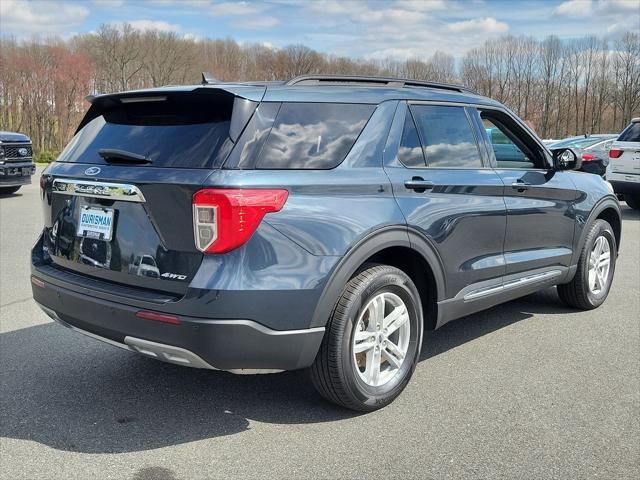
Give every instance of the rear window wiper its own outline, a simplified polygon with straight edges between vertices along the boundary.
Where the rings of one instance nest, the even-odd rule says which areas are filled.
[[[117,149],[99,149],[98,153],[105,161],[110,162],[117,163],[117,162],[142,164],[153,163],[148,157],[134,153],[123,150]]]

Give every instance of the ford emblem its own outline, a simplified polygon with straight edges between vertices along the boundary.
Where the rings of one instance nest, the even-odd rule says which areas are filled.
[[[18,149],[18,154],[23,157],[27,156],[28,154],[28,150],[25,148],[22,148]]]
[[[85,175],[96,175],[100,173],[101,172],[101,168],[99,167],[88,167],[84,172]]]

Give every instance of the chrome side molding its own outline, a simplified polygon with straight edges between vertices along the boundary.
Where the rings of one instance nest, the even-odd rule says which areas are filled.
[[[463,298],[465,302],[485,297],[509,290],[516,289],[523,286],[542,281],[545,281],[561,275],[564,271],[555,269],[538,273],[525,275],[521,277],[509,280],[504,283],[473,290],[465,294]]]
[[[141,191],[137,186],[129,184],[113,183],[58,178],[53,181],[52,188],[53,192],[67,195],[89,197],[143,203],[147,202]]]

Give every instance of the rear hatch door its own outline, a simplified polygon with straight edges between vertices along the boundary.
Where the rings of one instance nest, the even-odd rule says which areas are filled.
[[[191,91],[147,92],[137,95],[99,97],[92,105],[75,136],[56,162],[43,174],[45,219],[43,246],[46,261],[55,267],[109,282],[179,294],[184,293],[202,261],[202,253],[195,248],[192,215],[192,197],[214,169],[220,168],[257,103],[221,89],[204,88]]]

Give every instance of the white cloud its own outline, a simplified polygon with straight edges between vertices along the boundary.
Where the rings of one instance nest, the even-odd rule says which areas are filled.
[[[636,13],[636,21],[638,18],[638,14],[640,11],[640,0],[599,0],[596,8],[600,11],[608,11],[625,12]]]
[[[640,9],[640,0],[568,0],[557,6],[553,11],[555,14],[568,17],[580,17],[599,16],[603,15],[607,17],[618,14],[635,14],[635,20],[637,26]]]
[[[227,16],[250,15],[262,12],[268,7],[265,5],[243,1],[241,2],[224,2],[215,4],[209,11],[210,16]]]
[[[239,17],[231,25],[239,29],[258,30],[270,29],[280,24],[279,19],[273,16],[259,15],[269,9],[270,5],[244,1],[238,2],[233,2],[229,1],[215,4],[208,12],[212,17]]]
[[[153,5],[162,6],[185,6],[183,5],[198,7],[207,7],[211,5],[211,0],[146,0],[146,3]]]
[[[92,0],[92,4],[102,8],[108,8],[119,7],[124,5],[124,0]]]
[[[371,8],[366,2],[341,2],[334,0],[328,0],[324,1],[316,1],[310,2],[307,6],[315,21],[318,15],[322,17],[332,17],[337,21],[342,22],[345,18],[354,23],[383,24],[393,23],[398,24],[417,23],[425,20],[427,16],[424,10],[419,8],[403,8],[399,1],[390,8],[380,8],[382,9]],[[410,6],[416,6],[413,2],[409,2]],[[373,4],[376,5],[387,5],[385,4]]]
[[[443,0],[397,0],[394,5],[395,8],[400,8],[408,10],[425,11],[439,11],[452,8],[451,2]]]
[[[400,23],[415,23],[423,21],[426,17],[425,13],[420,11],[412,11],[400,9],[386,9],[382,10],[369,10],[363,15],[353,20],[368,23],[387,22]]]
[[[318,0],[307,3],[307,7],[312,11],[323,14],[328,15],[352,14],[355,10],[354,5],[347,2],[343,2],[336,0]],[[359,12],[363,7],[368,10],[368,8],[364,2],[357,4]]]
[[[592,11],[592,0],[569,0],[562,3],[555,8],[553,12],[558,15],[564,16],[583,17],[591,15]]]
[[[360,56],[369,59],[383,59],[390,58],[401,60],[414,58],[425,59],[440,49],[455,56],[462,55],[469,49],[477,46],[487,39],[494,37],[510,30],[509,24],[491,11],[491,4],[474,5],[473,11],[466,10],[456,1],[421,2],[398,0],[393,2],[355,2],[327,0],[308,2],[301,17],[312,18],[314,30],[304,36],[318,41],[328,53],[335,55]],[[446,9],[447,16],[455,15],[456,21],[444,21],[442,9]]]
[[[270,29],[280,24],[278,18],[269,16],[259,16],[261,17],[244,18],[233,23],[233,26],[244,29],[255,30]]]
[[[552,14],[563,17],[563,21],[567,21],[564,31],[571,32],[570,27],[579,23],[581,28],[573,36],[579,36],[590,29],[604,28],[607,34],[614,37],[619,34],[628,31],[638,31],[640,15],[640,0],[570,0],[562,3],[553,10]],[[555,33],[556,27],[547,33]],[[572,19],[576,21],[569,23]]]
[[[55,34],[66,33],[72,28],[82,24],[89,14],[89,9],[83,5],[75,2],[59,1],[36,1],[30,2],[15,0],[0,0],[0,30],[4,33],[9,33],[19,36],[34,34]]]
[[[181,25],[173,24],[163,21],[152,20],[146,19],[141,19],[139,20],[133,20],[128,22],[132,27],[138,30],[145,31],[152,30],[156,30],[164,32],[178,32],[182,30]]]
[[[499,21],[492,17],[486,17],[484,18],[476,18],[469,20],[451,23],[447,27],[454,32],[481,32],[494,34],[497,33],[504,33],[508,31],[509,27],[506,23]]]

